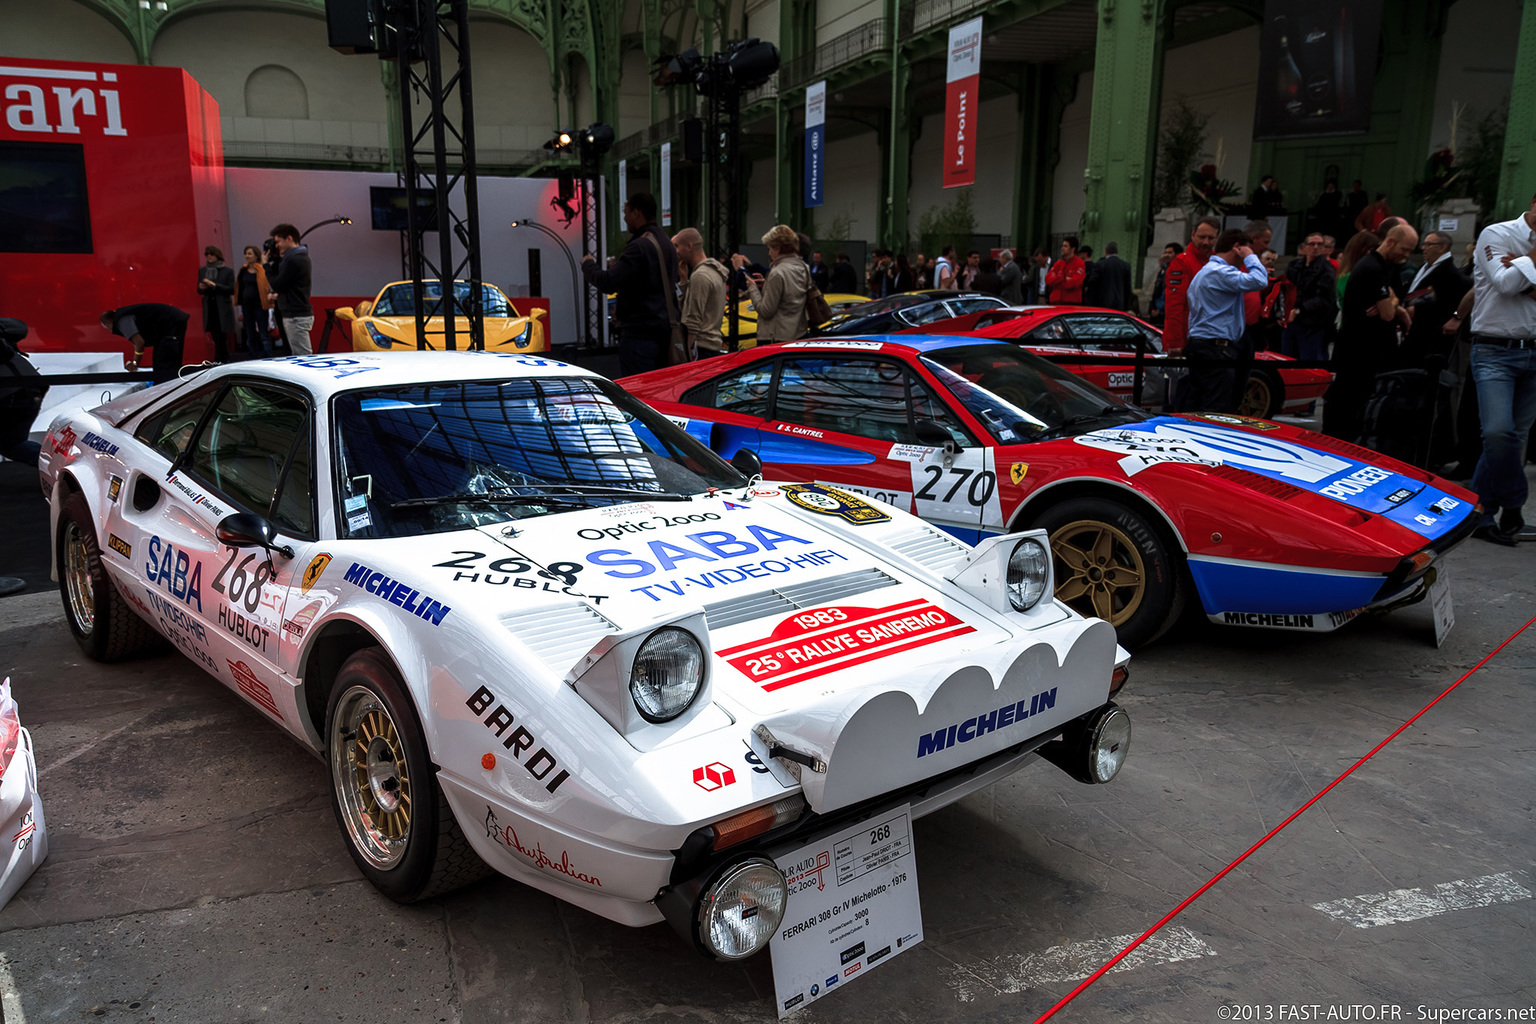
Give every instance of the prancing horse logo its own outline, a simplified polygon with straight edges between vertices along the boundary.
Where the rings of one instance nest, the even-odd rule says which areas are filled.
[[[333,557],[328,554],[319,554],[309,563],[304,572],[301,584],[301,593],[307,594],[312,587],[316,583]]]

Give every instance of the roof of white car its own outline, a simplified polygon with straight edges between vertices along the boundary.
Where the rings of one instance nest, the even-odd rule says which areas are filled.
[[[452,352],[406,351],[385,353],[347,352],[243,361],[218,368],[213,373],[219,376],[237,375],[269,378],[299,383],[319,397],[362,388],[393,387],[437,381],[490,380],[535,377],[599,377],[591,371],[541,354],[520,354],[467,351]]]

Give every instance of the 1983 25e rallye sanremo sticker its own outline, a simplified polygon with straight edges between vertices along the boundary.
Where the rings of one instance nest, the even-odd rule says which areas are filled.
[[[781,926],[770,944],[779,1018],[784,1017],[852,981],[923,940],[909,804],[904,805],[776,859],[788,882],[789,897]]]

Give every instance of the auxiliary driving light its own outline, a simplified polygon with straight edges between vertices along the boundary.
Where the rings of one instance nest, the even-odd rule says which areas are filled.
[[[765,948],[782,922],[788,895],[785,877],[773,862],[759,857],[740,862],[727,869],[700,897],[697,916],[699,940],[709,953],[722,960],[742,960]]]
[[[1038,754],[1080,782],[1099,785],[1111,781],[1123,766],[1130,747],[1131,725],[1128,714],[1116,704],[1111,702],[1071,723],[1061,737],[1039,748]]]
[[[1047,590],[1050,574],[1050,560],[1044,545],[1035,539],[1027,538],[1018,543],[1009,557],[1006,582],[1010,604],[1017,611],[1027,611],[1035,606]]]

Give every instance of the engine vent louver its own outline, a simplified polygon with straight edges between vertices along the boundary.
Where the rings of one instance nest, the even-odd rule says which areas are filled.
[[[708,625],[713,630],[776,614],[785,614],[804,608],[827,604],[841,599],[896,585],[898,581],[878,569],[871,568],[814,581],[760,592],[705,605]]]
[[[529,611],[522,611],[503,617],[502,622],[538,656],[555,671],[563,673],[604,636],[618,628],[613,623],[585,603],[568,601]]]
[[[923,527],[918,527],[894,536],[888,543],[893,550],[941,576],[948,572],[962,558],[971,551],[968,546],[947,534]]]

